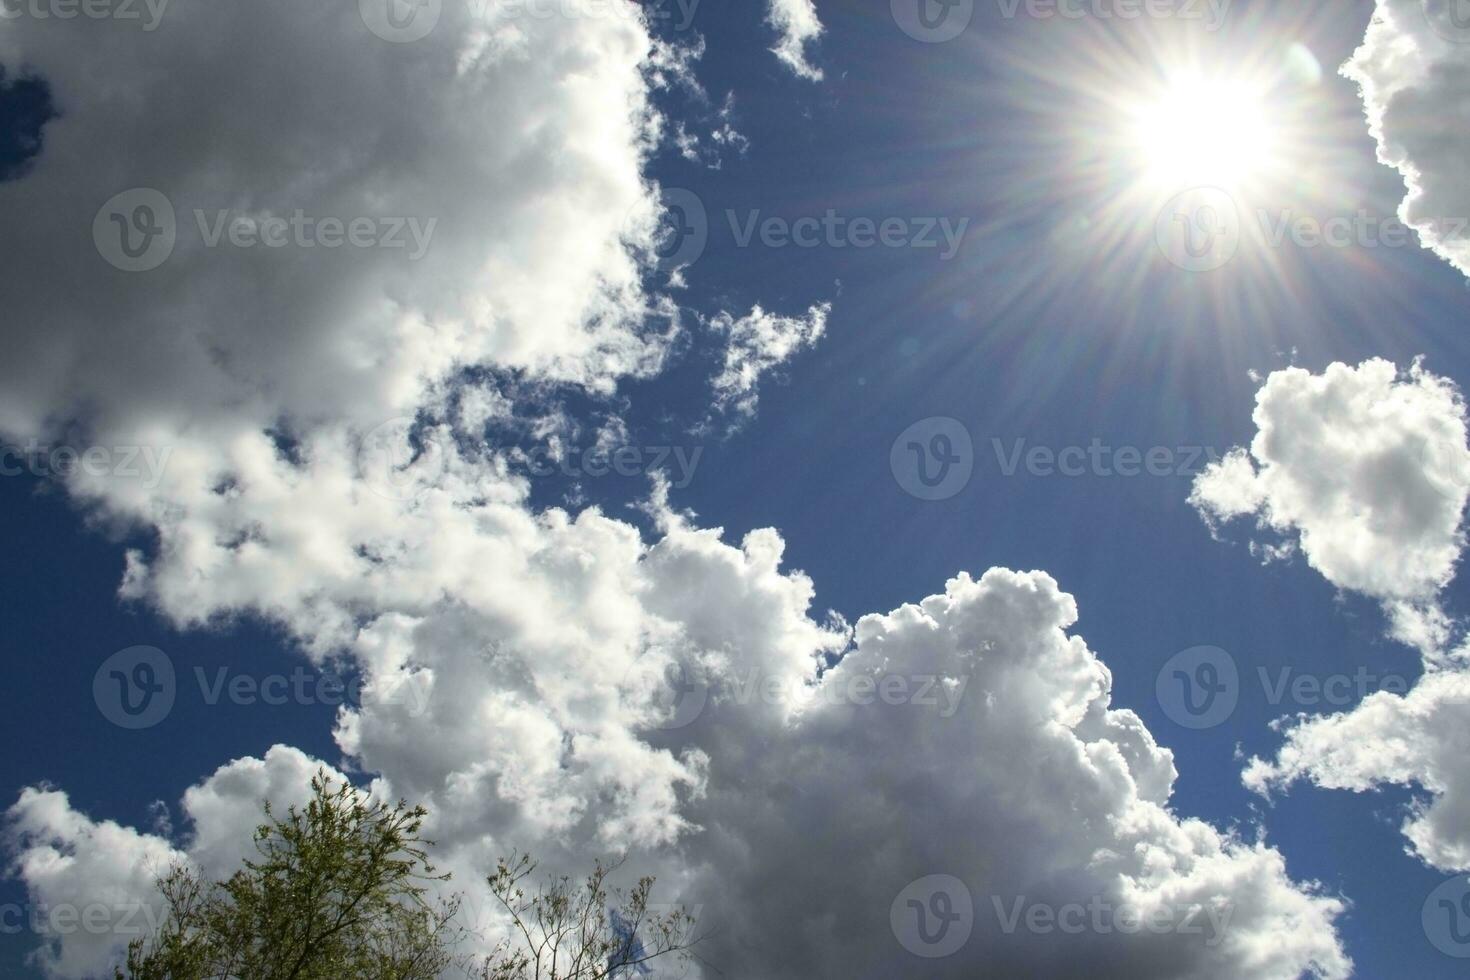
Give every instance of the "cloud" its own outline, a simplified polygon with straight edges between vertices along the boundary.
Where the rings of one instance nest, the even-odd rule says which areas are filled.
[[[758,403],[759,386],[762,376],[782,366],[798,353],[815,345],[824,334],[831,307],[830,303],[811,307],[805,316],[787,317],[769,314],[757,305],[747,316],[737,319],[726,312],[716,316],[710,324],[713,331],[723,336],[725,344],[723,365],[712,381],[715,411],[722,414],[731,414],[748,419],[755,415]]]
[[[180,848],[160,836],[133,831],[110,821],[95,821],[72,808],[66,793],[40,788],[26,789],[8,812],[8,845],[16,856],[11,870],[26,883],[33,907],[52,927],[36,959],[48,976],[67,977],[109,975],[132,939],[149,936],[161,923],[165,911],[153,881],[176,865],[191,866],[220,881],[238,869],[243,858],[254,856],[253,833],[261,821],[261,803],[269,800],[280,815],[310,799],[310,779],[320,767],[338,782],[345,778],[340,772],[286,746],[275,746],[261,759],[243,759],[227,764],[185,794],[182,806],[193,836]]]
[[[1453,384],[1415,365],[1402,375],[1389,361],[1370,360],[1356,367],[1334,363],[1319,376],[1297,368],[1272,373],[1258,393],[1254,418],[1258,431],[1249,450],[1236,449],[1197,478],[1190,500],[1210,523],[1255,516],[1260,528],[1286,538],[1332,585],[1382,600],[1406,632],[1434,617],[1436,597],[1453,576],[1464,540],[1461,518],[1470,489],[1470,462],[1463,400]]]
[[[0,274],[12,354],[0,370],[0,427],[29,437],[54,417],[154,428],[160,437],[221,426],[217,442],[244,416],[261,426],[308,427],[324,420],[367,428],[415,409],[457,370],[489,364],[607,391],[617,378],[656,370],[667,346],[671,314],[644,291],[637,249],[652,248],[658,199],[641,172],[664,121],[651,102],[649,73],[688,70],[653,41],[635,4],[618,2],[615,16],[543,18],[504,5],[444,4],[431,33],[408,44],[375,36],[354,2],[325,12],[289,3],[226,14],[199,0],[177,0],[150,34],[101,29],[93,20],[14,18],[0,24],[0,61],[46,80],[57,111],[29,173],[0,185],[7,262]],[[114,269],[99,251],[117,252],[123,232],[163,249],[167,238],[136,235],[131,198],[117,215],[98,213],[113,196],[141,187],[158,191],[174,214],[175,245],[159,267],[135,274]],[[220,74],[214,54],[225,50],[244,88]],[[362,221],[354,246],[329,224]]]
[[[1383,784],[1421,788],[1428,796],[1413,806],[1402,827],[1413,853],[1431,866],[1447,871],[1470,871],[1470,779],[1463,764],[1470,741],[1470,670],[1432,671],[1404,696],[1380,691],[1349,712],[1320,718],[1302,719],[1286,726],[1286,742],[1273,762],[1252,758],[1245,774],[1246,785],[1264,795],[1304,778],[1323,788],[1368,792]]]
[[[1287,879],[1280,854],[1173,815],[1167,807],[1175,776],[1172,753],[1157,745],[1134,712],[1110,706],[1111,674],[1079,638],[1067,634],[1077,615],[1075,604],[1047,574],[996,570],[977,581],[964,574],[950,581],[942,594],[857,622],[854,648],[802,699],[778,731],[736,697],[714,697],[698,721],[680,732],[711,756],[710,789],[691,812],[705,830],[687,845],[702,871],[690,888],[718,930],[706,955],[729,973],[773,978],[924,975],[944,978],[998,974],[1190,977],[1347,975],[1349,963],[1334,939],[1332,923],[1343,904]],[[910,883],[938,873],[963,882],[975,914],[961,925],[973,934],[952,958],[921,962],[895,938],[892,905]],[[1104,929],[1073,935],[1004,926],[1018,902],[1055,910],[1086,903],[1108,910],[1131,908],[1182,925],[1183,916],[1231,910],[1218,944],[1185,932],[1126,936]]]
[[[364,674],[363,701],[336,718],[343,765],[376,775],[378,792],[426,802],[443,858],[478,925],[497,927],[480,880],[497,855],[526,847],[557,871],[581,875],[595,857],[624,852],[723,930],[710,952],[761,977],[907,973],[924,967],[893,930],[901,891],[935,872],[963,880],[979,913],[970,945],[942,968],[972,976],[981,964],[1133,976],[1344,976],[1350,967],[1334,933],[1342,901],[1288,878],[1280,853],[1170,812],[1174,762],[1130,711],[1112,707],[1108,669],[1070,630],[1076,606],[1048,576],[1000,571],[952,580],[942,594],[857,623],[813,612],[814,582],[784,565],[780,533],[758,529],[734,543],[654,499],[652,533],[596,510],[534,509],[527,476],[484,429],[514,410],[494,378],[610,394],[621,380],[658,372],[679,329],[677,309],[647,285],[659,206],[644,167],[666,124],[651,94],[689,61],[652,41],[642,17],[531,18],[448,3],[424,38],[396,43],[375,35],[356,10],[279,4],[232,12],[176,0],[146,43],[83,21],[0,22],[0,59],[46,78],[60,110],[28,175],[0,186],[8,261],[0,272],[15,336],[0,375],[0,426],[10,438],[85,436],[94,443],[169,451],[157,473],[73,471],[65,485],[95,520],[146,533],[129,553],[119,592],[188,628],[251,614],[279,626],[313,661],[346,658]],[[221,874],[245,852],[258,798],[300,799],[315,760],[284,746],[230,763],[184,795],[181,844],[79,815],[56,790],[32,788],[11,812],[16,870],[36,898],[146,894],[151,870],[181,855]],[[829,310],[782,318],[757,309],[712,320],[727,345],[714,385],[718,410],[749,415],[762,377],[819,339]],[[220,210],[238,215],[237,237],[283,218],[289,236],[297,209],[311,217],[437,220],[419,260],[386,248],[208,244]],[[1230,918],[1220,935],[1117,929],[1064,938],[1004,931],[995,911],[1023,900]],[[105,233],[154,229],[163,209],[98,210],[117,192],[155,188],[178,217],[173,253],[152,272],[120,272]],[[818,28],[810,4],[781,4],[773,16],[797,71]],[[47,954],[57,975],[81,975],[108,952],[94,937],[66,935]],[[667,688],[671,670],[708,698],[689,716]]]
[[[776,45],[772,50],[780,60],[799,76],[814,81],[823,79],[823,72],[808,61],[807,46],[817,40],[823,33],[823,27],[818,17],[813,0],[770,0],[766,20],[778,33],[779,37]]]
[[[820,669],[849,642],[845,625],[810,621],[811,582],[780,570],[781,540],[770,530],[749,535],[739,549],[666,513],[668,535],[619,574],[665,642],[645,643],[630,665],[612,641],[574,665],[553,649],[525,657],[467,609],[419,623],[380,619],[358,649],[376,678],[411,655],[433,673],[431,711],[366,697],[364,708],[344,712],[337,740],[365,769],[382,773],[377,791],[427,801],[439,865],[453,871],[473,923],[491,940],[498,922],[480,880],[496,854],[521,845],[572,874],[598,854],[633,852],[636,867],[659,874],[662,898],[694,904],[711,935],[700,955],[727,973],[782,977],[896,975],[922,967],[935,976],[973,976],[978,968],[1127,977],[1346,977],[1351,969],[1333,929],[1345,903],[1288,877],[1280,853],[1170,812],[1174,762],[1131,711],[1110,706],[1110,672],[1070,629],[1076,605],[1047,575],[993,570],[978,581],[960,575],[939,595],[857,623],[853,646],[835,667]],[[315,763],[280,746],[264,759],[232,762],[185,796],[191,857],[218,873],[248,834],[250,803],[300,793]],[[962,883],[974,913],[960,924],[967,941],[953,958],[930,962],[892,914],[899,895],[935,873]],[[89,847],[86,819],[59,806],[44,818],[30,814],[31,837],[63,838],[73,851]],[[1014,909],[1036,907],[1101,917],[1081,934],[1013,925]],[[611,620],[610,596],[593,592],[565,620],[568,636]],[[656,694],[671,662],[701,698],[689,717]],[[697,791],[664,793],[681,766],[698,772]],[[22,875],[38,899],[46,882]]]
[[[150,934],[152,925],[161,921],[161,904],[153,880],[184,856],[160,838],[106,821],[94,822],[71,808],[67,794],[49,788],[28,788],[8,812],[7,845],[14,857],[9,871],[25,882],[31,900],[26,923],[42,943],[34,960],[49,976],[80,977],[109,972],[117,952],[131,939]],[[84,926],[83,916],[90,916],[90,925]]]
[[[1274,761],[1252,759],[1244,775],[1246,785],[1264,795],[1304,779],[1322,787],[1364,792],[1382,784],[1420,787],[1427,796],[1414,806],[1403,827],[1413,852],[1435,868],[1470,869],[1470,782],[1462,765],[1470,727],[1470,647],[1445,652],[1455,625],[1439,605],[1439,592],[1453,577],[1465,541],[1461,521],[1470,485],[1470,451],[1466,445],[1465,405],[1455,385],[1416,364],[1403,373],[1384,360],[1371,360],[1355,368],[1335,363],[1318,376],[1296,368],[1272,373],[1258,394],[1254,418],[1259,430],[1249,451],[1237,449],[1197,479],[1191,500],[1210,522],[1257,515],[1261,527],[1284,535],[1331,584],[1383,601],[1396,637],[1423,650],[1426,673],[1408,694],[1377,692],[1346,713],[1282,721],[1285,740]]]
[[[1463,163],[1470,155],[1470,28],[1456,19],[1454,0],[1380,0],[1363,44],[1343,69],[1343,74],[1360,84],[1365,108],[1380,161],[1401,171],[1409,192],[1400,209],[1401,218],[1419,231],[1424,244],[1466,274],[1470,274],[1470,181]]]

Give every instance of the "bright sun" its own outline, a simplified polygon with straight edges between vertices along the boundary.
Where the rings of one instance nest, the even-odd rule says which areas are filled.
[[[1272,120],[1267,93],[1240,82],[1187,78],[1171,80],[1164,90],[1133,113],[1131,139],[1150,180],[1172,184],[1237,186],[1275,167],[1278,136]]]

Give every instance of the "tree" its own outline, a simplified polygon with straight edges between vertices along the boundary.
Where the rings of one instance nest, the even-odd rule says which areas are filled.
[[[431,903],[426,896],[430,883],[449,880],[427,858],[433,843],[420,836],[426,809],[376,801],[346,782],[338,785],[320,769],[311,782],[312,797],[303,810],[291,807],[283,819],[264,806],[266,820],[253,834],[257,855],[225,882],[210,882],[188,865],[175,866],[157,881],[167,914],[156,935],[129,943],[125,969],[114,969],[118,980],[436,980],[452,969],[485,980],[607,980],[649,975],[649,961],[672,954],[687,961],[694,942],[694,920],[683,907],[661,914],[649,904],[654,878],[644,876],[627,895],[608,887],[609,869],[600,862],[581,888],[565,877],[545,880],[533,897],[522,886],[537,866],[526,856],[501,861],[487,883],[511,918],[513,936],[482,961],[458,959],[454,951],[466,932],[454,923],[460,909],[458,899]]]
[[[320,770],[311,782],[312,797],[303,811],[291,806],[285,819],[275,817],[267,802],[264,822],[254,833],[257,856],[224,883],[208,883],[189,867],[175,867],[157,882],[168,912],[163,926],[153,938],[129,943],[126,972],[116,970],[118,980],[211,980],[240,977],[256,980],[333,980],[370,977],[390,980],[434,980],[450,962],[456,903],[431,904],[425,897],[427,883],[449,878],[435,873],[419,831],[427,811],[400,801],[393,806],[373,801],[347,782],[337,786]]]
[[[609,890],[608,879],[622,862],[606,867],[600,862],[579,888],[566,876],[544,879],[533,896],[523,886],[537,866],[525,855],[498,862],[496,873],[487,880],[493,894],[510,915],[515,937],[502,943],[483,965],[481,980],[598,980],[649,975],[649,961],[670,955],[686,964],[699,937],[694,932],[695,920],[682,905],[662,913],[649,903],[655,878],[644,875],[628,894]]]

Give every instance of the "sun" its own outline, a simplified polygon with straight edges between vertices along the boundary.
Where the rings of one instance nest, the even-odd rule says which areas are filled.
[[[1267,91],[1246,81],[1188,75],[1166,79],[1157,91],[1149,93],[1129,112],[1126,124],[1134,157],[1148,181],[1173,186],[1215,185],[1234,188],[1266,175],[1279,168],[1280,137]]]

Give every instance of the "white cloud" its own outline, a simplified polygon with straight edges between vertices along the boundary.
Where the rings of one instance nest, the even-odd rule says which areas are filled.
[[[778,731],[734,699],[717,698],[684,736],[711,755],[710,791],[691,811],[705,830],[687,845],[702,868],[689,892],[717,914],[711,961],[733,974],[769,977],[906,976],[1045,975],[1251,977],[1347,976],[1349,965],[1331,930],[1341,903],[1290,882],[1275,850],[1228,837],[1198,821],[1178,819],[1167,807],[1176,771],[1171,752],[1157,745],[1134,712],[1110,706],[1111,674],[1080,639],[1066,633],[1076,617],[1076,605],[1049,576],[993,570],[978,581],[962,574],[939,595],[857,623],[855,647]],[[1095,903],[1146,910],[1229,907],[1230,921],[1217,946],[1193,936],[1006,934],[995,903],[1009,911],[1022,896],[1036,904]],[[952,959],[922,962],[900,947],[889,927],[890,905],[911,880],[942,873],[966,883],[974,901],[973,937]]]
[[[161,924],[164,911],[154,881],[176,864],[197,868],[212,878],[223,879],[239,868],[241,860],[254,856],[252,835],[262,820],[261,803],[269,800],[279,815],[309,799],[309,781],[319,768],[338,781],[346,778],[338,771],[286,746],[275,746],[261,759],[240,759],[223,766],[202,783],[187,790],[181,805],[192,835],[181,848],[156,835],[141,833],[109,821],[95,821],[72,808],[65,792],[28,788],[8,812],[8,844],[17,856],[12,870],[28,885],[33,910],[44,910],[43,920],[54,924],[37,962],[52,977],[108,976],[132,939],[149,936]],[[93,918],[89,926],[83,917],[72,923],[68,909]]]
[[[71,808],[66,793],[44,788],[29,788],[9,810],[8,846],[16,855],[10,871],[25,882],[31,899],[26,923],[41,943],[35,961],[48,975],[62,977],[94,976],[107,971],[130,939],[151,933],[151,925],[161,921],[161,904],[153,880],[185,857],[162,839],[107,821],[94,822]],[[91,915],[91,927],[83,927],[82,915]]]
[[[1421,788],[1428,796],[1413,807],[1402,828],[1414,854],[1432,866],[1447,871],[1470,871],[1470,780],[1465,767],[1466,752],[1470,750],[1470,671],[1450,669],[1429,672],[1406,696],[1383,692],[1372,695],[1350,712],[1288,724],[1286,742],[1273,762],[1253,758],[1245,774],[1246,785],[1264,794],[1303,779],[1325,788],[1367,792],[1382,784]]]
[[[1453,384],[1415,365],[1403,376],[1388,361],[1369,360],[1356,368],[1334,363],[1319,376],[1297,368],[1274,372],[1258,392],[1254,417],[1258,430],[1249,451],[1237,449],[1197,478],[1190,501],[1212,522],[1254,515],[1262,527],[1292,540],[1311,565],[1334,585],[1382,600],[1406,622],[1413,609],[1432,607],[1439,591],[1452,578],[1464,539],[1460,520],[1470,489],[1470,450],[1466,446],[1465,405]]]
[[[453,380],[463,368],[488,368],[610,393],[618,379],[659,369],[676,312],[642,285],[658,200],[642,173],[663,126],[648,91],[688,62],[653,44],[638,17],[473,20],[465,5],[445,4],[438,28],[418,43],[390,44],[368,33],[352,4],[335,13],[288,3],[232,12],[176,0],[146,44],[80,21],[0,22],[0,62],[28,65],[51,81],[60,112],[31,175],[0,187],[8,261],[0,273],[15,337],[0,373],[0,426],[10,437],[53,436],[74,420],[97,441],[170,449],[156,484],[117,472],[72,474],[67,486],[96,516],[156,532],[129,557],[121,592],[186,627],[248,613],[280,625],[311,657],[350,656],[367,676],[364,706],[340,713],[335,736],[349,762],[433,810],[432,832],[473,911],[486,912],[478,881],[497,855],[521,846],[570,874],[623,850],[727,930],[710,951],[761,976],[848,976],[879,962],[921,968],[885,929],[897,891],[939,865],[973,888],[983,920],[953,970],[972,976],[981,962],[1098,970],[1099,950],[1126,953],[1130,976],[1345,976],[1349,966],[1333,931],[1341,903],[1287,877],[1281,855],[1169,811],[1174,763],[1131,712],[1111,708],[1109,672],[1070,629],[1076,608],[1047,575],[994,572],[857,626],[857,647],[817,681],[851,638],[845,622],[812,614],[813,582],[783,566],[780,534],[756,530],[736,546],[655,504],[656,536],[596,511],[533,510],[527,480],[482,430],[511,410],[494,389]],[[284,746],[257,760],[236,760],[185,795],[183,846],[81,816],[55,791],[30,790],[11,813],[19,874],[36,897],[146,893],[150,870],[181,853],[220,874],[245,851],[256,799],[299,800],[314,762]],[[190,208],[439,218],[431,247],[417,264],[389,252],[212,250],[189,238]],[[1070,943],[998,934],[990,900],[1019,898],[1231,909],[1230,929],[1215,946],[1188,935],[1092,935]],[[92,218],[112,193],[139,184],[165,190],[183,222],[175,255],[153,273],[116,273],[92,250]],[[754,411],[760,379],[821,336],[828,308],[799,317],[716,317],[729,346],[714,384],[719,409]],[[856,676],[946,677],[949,714],[915,704],[831,704]],[[671,730],[663,680],[675,664],[714,688],[713,703],[687,726]],[[107,952],[87,937],[66,936],[52,954],[58,975],[78,975]],[[800,55],[817,30],[810,6],[782,4],[774,22]],[[260,85],[244,91],[219,72],[220,52]],[[786,697],[738,697],[751,678]]]
[[[1439,605],[1439,593],[1454,574],[1464,542],[1461,520],[1470,486],[1470,451],[1466,445],[1465,407],[1456,386],[1416,364],[1402,375],[1388,362],[1373,359],[1355,368],[1336,363],[1317,376],[1296,368],[1272,373],[1258,394],[1255,421],[1259,430],[1248,453],[1238,449],[1197,479],[1192,499],[1208,521],[1258,514],[1261,525],[1287,536],[1330,583],[1383,601],[1395,636],[1425,652],[1426,674],[1408,694],[1376,693],[1345,713],[1282,721],[1286,738],[1274,761],[1252,759],[1245,773],[1245,784],[1264,794],[1304,779],[1322,787],[1365,792],[1383,783],[1417,787],[1426,794],[1405,820],[1404,831],[1414,853],[1437,868],[1470,869],[1470,780],[1462,763],[1470,743],[1470,648],[1444,652],[1455,625]]]
[[[573,874],[597,855],[633,849],[635,866],[659,874],[665,899],[694,903],[711,935],[700,955],[727,972],[768,977],[853,976],[865,969],[898,976],[923,966],[934,976],[973,976],[977,968],[1110,975],[1137,977],[1346,977],[1351,967],[1334,934],[1343,902],[1288,878],[1280,853],[1170,812],[1174,762],[1132,712],[1110,707],[1111,674],[1069,629],[1077,608],[1047,575],[991,571],[980,582],[961,575],[940,595],[857,623],[855,648],[818,681],[816,667],[848,640],[840,622],[824,628],[807,618],[812,583],[779,569],[782,545],[775,532],[756,532],[736,549],[666,513],[667,537],[597,575],[608,583],[592,590],[565,583],[582,601],[561,611],[564,645],[524,651],[485,615],[459,603],[419,622],[385,616],[364,633],[356,652],[378,679],[412,658],[432,674],[430,711],[415,712],[389,699],[343,715],[338,740],[368,770],[382,772],[381,794],[426,800],[442,866],[454,871],[472,921],[492,938],[497,921],[479,880],[496,854],[521,845]],[[298,797],[314,763],[279,747],[264,759],[233,762],[184,797],[193,857],[218,874],[248,833],[251,806],[262,797]],[[964,881],[977,909],[963,953],[937,964],[916,959],[889,930],[890,906],[908,883],[938,872]],[[1127,909],[1183,927],[1165,932],[1006,933],[1004,916],[1019,902]],[[672,656],[708,699],[686,725],[660,731],[668,702],[654,696]],[[67,848],[86,850],[90,822],[61,806],[44,818],[31,815],[32,837],[66,838]],[[644,640],[625,652],[618,625],[641,602]],[[36,898],[45,897],[45,880],[25,877]]]
[[[657,198],[642,176],[644,159],[663,123],[650,101],[648,70],[684,72],[688,66],[657,50],[635,5],[619,0],[624,16],[540,18],[500,5],[445,4],[434,32],[414,43],[390,43],[370,33],[354,2],[325,13],[299,4],[227,13],[199,0],[177,0],[151,34],[101,29],[93,20],[14,18],[0,24],[0,61],[46,78],[59,114],[45,129],[43,151],[27,178],[0,184],[7,261],[0,275],[12,354],[0,369],[0,427],[26,436],[85,401],[91,419],[178,436],[249,419],[261,426],[345,422],[368,428],[420,405],[447,375],[466,366],[493,364],[606,389],[620,376],[658,368],[670,317],[641,287],[641,269],[622,238],[651,247]],[[299,208],[307,218],[383,219],[386,238],[395,219],[437,222],[422,258],[410,260],[414,248],[314,247],[206,246],[220,213],[291,220]],[[93,244],[93,218],[114,194],[142,186],[166,195],[176,213],[177,245],[154,271],[128,274],[106,265]],[[232,66],[228,78],[209,53],[225,50]]]
[[[726,312],[716,316],[709,325],[725,339],[723,365],[711,383],[715,393],[714,408],[718,413],[730,413],[747,418],[753,417],[758,406],[759,384],[762,376],[783,365],[798,353],[815,345],[824,334],[831,307],[830,303],[812,307],[805,316],[787,317],[769,314],[757,305],[747,316],[737,319]]]
[[[1470,157],[1470,30],[1454,19],[1455,0],[1380,0],[1363,44],[1342,71],[1361,86],[1370,128],[1378,143],[1378,159],[1402,172],[1409,192],[1400,210],[1403,220],[1420,231],[1425,246],[1470,275],[1470,180],[1463,162]]]
[[[823,72],[811,64],[808,58],[807,46],[817,40],[823,33],[823,28],[815,8],[814,0],[769,0],[767,21],[779,34],[776,46],[772,50],[780,60],[799,76],[815,81],[823,78]]]

